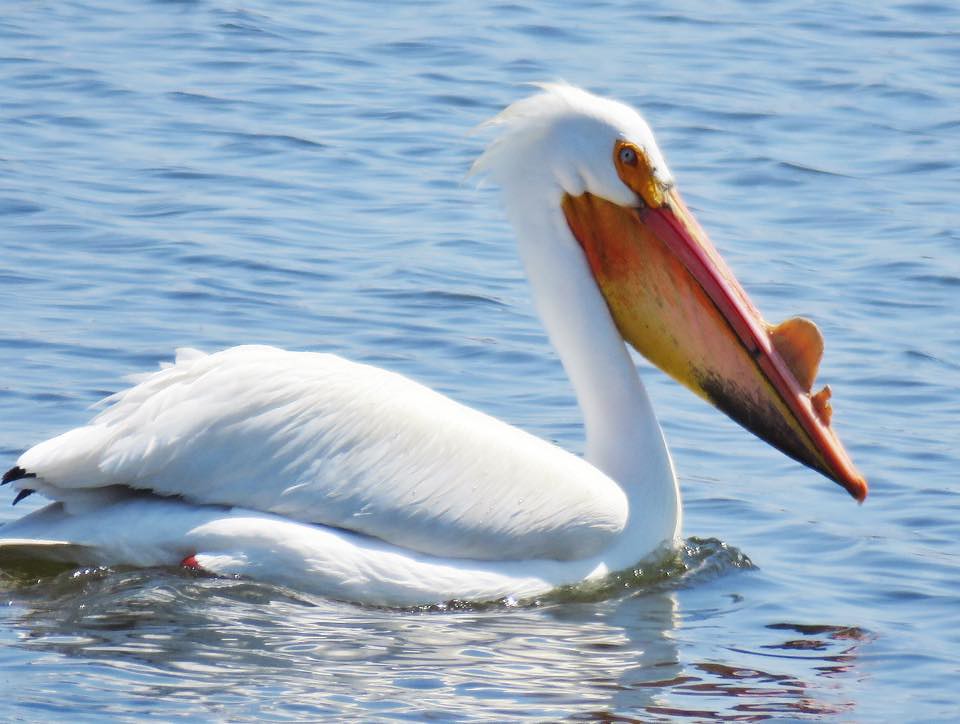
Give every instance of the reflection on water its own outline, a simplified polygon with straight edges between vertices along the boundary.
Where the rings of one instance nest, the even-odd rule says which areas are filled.
[[[749,713],[765,719],[768,715],[796,716],[801,715],[830,715],[853,711],[855,701],[827,701],[818,698],[819,683],[814,688],[805,680],[789,673],[778,673],[777,660],[797,656],[765,654],[772,660],[762,670],[719,663],[698,662],[691,666],[699,674],[688,676],[674,687],[679,695],[693,694],[707,706],[714,707],[694,710],[665,707],[653,707],[648,711],[676,716],[724,718],[724,712],[732,711]],[[782,624],[768,624],[767,629],[792,631],[810,637],[763,644],[763,649],[797,650],[823,652],[820,656],[811,654],[800,657],[818,676],[831,677],[841,674],[854,674],[858,647],[870,637],[864,632],[856,628],[827,625]],[[756,656],[765,656],[762,652],[739,650],[737,652]],[[710,705],[711,699],[718,699],[716,705]]]
[[[752,570],[743,554],[715,540],[691,540],[661,570],[620,574],[605,590],[566,591],[532,606],[451,606],[402,612],[336,603],[248,581],[213,578],[179,570],[116,571],[101,569],[66,571],[31,581],[7,579],[3,594],[15,604],[5,613],[5,627],[16,636],[16,647],[35,655],[50,653],[87,662],[70,673],[64,687],[25,691],[22,705],[47,711],[70,708],[64,697],[102,698],[107,713],[116,692],[124,692],[118,710],[147,712],[159,697],[168,713],[200,703],[209,714],[230,710],[232,718],[264,714],[280,719],[324,715],[386,716],[414,711],[425,717],[459,715],[473,707],[492,718],[607,718],[618,712],[694,718],[745,715],[836,713],[845,705],[821,697],[823,686],[783,671],[779,664],[800,650],[817,677],[837,677],[855,665],[855,649],[867,635],[853,628],[776,623],[766,628],[774,636],[750,654],[766,657],[770,666],[753,670],[683,655],[685,620],[709,621],[724,614],[680,611],[676,591]]]
[[[960,493],[957,189],[960,185],[957,4],[946,0],[810,3],[691,0],[669,8],[630,0],[467,3],[143,2],[72,0],[66,3],[6,3],[0,23],[0,459],[9,467],[25,447],[88,420],[88,406],[185,345],[210,350],[252,341],[329,352],[391,368],[579,453],[584,439],[572,392],[534,314],[507,226],[493,192],[460,183],[483,140],[467,131],[525,92],[524,83],[562,78],[635,103],[653,124],[687,201],[769,320],[809,315],[827,337],[820,381],[832,384],[837,428],[874,487],[865,505],[856,508],[834,486],[760,445],[678,386],[641,366],[682,479],[685,531],[731,544],[693,540],[678,561],[544,599],[539,606],[395,612],[345,606],[247,582],[199,578],[176,571],[67,571],[16,566],[0,582],[0,660],[9,696],[0,697],[0,720],[159,719],[473,718],[808,719],[958,721],[956,650],[960,649]],[[35,495],[11,510],[0,492],[0,523],[42,504]],[[741,549],[756,567],[735,561]]]

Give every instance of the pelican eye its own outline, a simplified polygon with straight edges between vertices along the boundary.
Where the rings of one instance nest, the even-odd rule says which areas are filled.
[[[650,208],[658,208],[663,205],[665,189],[662,183],[658,180],[652,163],[645,150],[641,147],[625,140],[619,140],[615,146],[613,156],[619,178],[631,190]]]

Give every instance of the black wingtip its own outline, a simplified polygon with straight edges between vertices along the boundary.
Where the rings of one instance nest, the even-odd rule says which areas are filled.
[[[28,472],[20,466],[14,466],[3,475],[0,485],[4,485],[17,480],[25,478],[35,478],[37,474]]]
[[[20,490],[14,499],[12,504],[15,505],[22,500],[35,492],[36,491],[32,489],[25,488]]]

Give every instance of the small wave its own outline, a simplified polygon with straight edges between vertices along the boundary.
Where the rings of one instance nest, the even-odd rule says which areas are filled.
[[[496,609],[578,602],[596,602],[624,596],[682,589],[705,583],[738,570],[751,570],[755,567],[748,557],[738,549],[714,538],[690,537],[677,548],[646,558],[630,569],[615,572],[599,580],[560,587],[545,595],[531,600],[502,599],[486,602],[455,600],[411,608],[421,612],[483,611]],[[45,599],[75,593],[95,581],[103,581],[115,574],[121,578],[134,575],[144,584],[153,575],[169,575],[169,569],[140,569],[135,571],[97,567],[77,568],[69,564],[6,559],[0,574],[0,589],[13,589],[27,600],[41,594]],[[240,579],[221,578],[216,580],[231,581],[248,589],[256,589],[267,599],[276,596],[286,599],[298,595],[284,588],[265,583]],[[176,576],[189,582],[196,578],[188,572],[178,571]]]
[[[543,596],[524,601],[508,598],[487,602],[456,600],[415,608],[420,612],[485,611],[499,608],[534,607],[554,604],[599,602],[613,598],[674,590],[700,585],[738,570],[752,570],[756,567],[742,551],[715,538],[689,537],[678,548],[670,549],[642,560],[632,568],[612,573],[600,580],[560,587]]]
[[[738,549],[714,538],[689,537],[678,548],[643,560],[633,568],[612,573],[600,581],[579,584],[560,588],[543,598],[541,602],[598,601],[623,595],[680,589],[702,584],[738,570],[750,570],[756,568],[748,557]]]

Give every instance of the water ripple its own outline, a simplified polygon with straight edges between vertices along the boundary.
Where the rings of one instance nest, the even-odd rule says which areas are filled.
[[[855,509],[837,487],[762,446],[676,385],[641,366],[685,489],[687,541],[678,555],[530,605],[398,612],[346,606],[251,582],[192,577],[179,571],[5,570],[0,664],[18,691],[0,702],[3,720],[206,719],[238,721],[328,719],[804,719],[953,721],[960,604],[956,470],[960,467],[957,224],[957,7],[944,1],[805,4],[691,3],[667,10],[619,1],[564,3],[268,4],[78,1],[49,5],[9,3],[1,17],[0,269],[0,447],[10,465],[24,447],[87,420],[88,406],[185,345],[211,349],[251,341],[335,352],[396,369],[576,452],[585,447],[575,399],[537,323],[495,192],[461,183],[485,137],[467,133],[536,81],[563,78],[638,104],[649,115],[685,196],[768,319],[811,316],[827,337],[821,379],[833,385],[836,426],[874,485],[866,505]],[[15,509],[0,508],[2,522],[39,503],[28,498]]]

